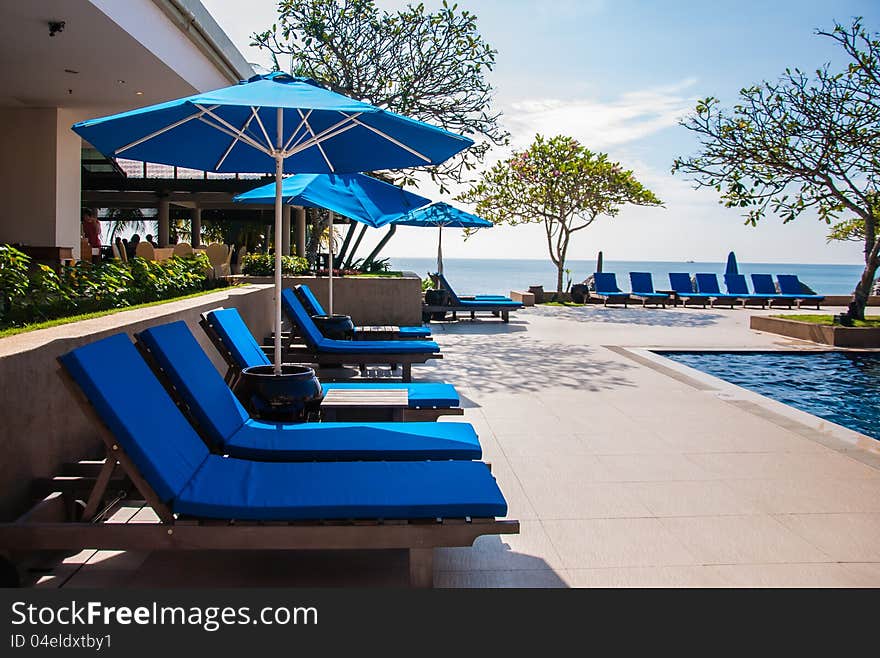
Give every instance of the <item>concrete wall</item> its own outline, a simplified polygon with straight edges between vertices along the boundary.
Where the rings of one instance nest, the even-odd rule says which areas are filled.
[[[271,330],[271,308],[272,290],[263,286],[246,286],[241,288],[220,291],[199,297],[142,309],[127,311],[94,319],[0,339],[0,455],[0,520],[10,520],[24,510],[30,501],[30,483],[34,477],[52,477],[63,462],[102,457],[100,440],[94,428],[75,402],[57,374],[57,357],[76,347],[118,332],[134,333],[154,325],[179,320],[185,320],[221,372],[226,372],[222,361],[198,325],[200,313],[220,306],[238,308],[252,331],[260,337]]]
[[[334,313],[350,315],[356,325],[388,325],[409,326],[422,324],[421,313],[421,279],[413,273],[407,273],[402,277],[343,277],[334,279]],[[304,283],[310,287],[321,303],[329,312],[329,280],[325,277],[310,277],[285,277],[283,283],[285,288]],[[244,277],[243,280],[248,282],[271,283],[271,277]]]

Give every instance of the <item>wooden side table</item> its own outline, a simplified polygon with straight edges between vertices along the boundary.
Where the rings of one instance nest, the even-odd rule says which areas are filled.
[[[343,418],[355,411],[378,412],[386,411],[390,413],[392,421],[397,422],[403,421],[405,411],[408,407],[408,389],[332,389],[326,393],[321,405],[321,409],[324,421],[329,422],[335,422],[342,416]]]

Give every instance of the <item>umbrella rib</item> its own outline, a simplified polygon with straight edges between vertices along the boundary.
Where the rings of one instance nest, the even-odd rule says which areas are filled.
[[[167,132],[194,119],[200,119],[209,110],[200,107],[200,111],[194,114],[177,121],[165,127],[138,139],[137,140],[119,148],[114,151],[115,156],[127,150],[135,147]],[[209,109],[215,110],[220,105],[216,105]]]
[[[241,133],[235,129],[230,129],[224,126],[212,122],[204,117],[201,117],[199,120],[211,128],[229,136],[235,138],[253,148],[270,156],[273,154],[267,151],[263,146],[256,142],[249,136]]]
[[[284,151],[287,152],[294,140],[294,139],[306,123],[306,122],[311,115],[313,111],[310,109],[303,118],[301,110],[300,112],[301,120],[299,124],[296,128],[292,133],[290,138],[284,146]],[[301,140],[308,134],[304,131],[296,142],[296,144],[299,144]]]
[[[267,146],[271,149],[272,142],[268,135],[268,133],[260,117],[259,116],[257,108],[252,106],[251,108],[253,115],[256,119],[266,141]]]
[[[358,114],[349,118],[354,122],[354,123],[371,131],[410,153],[423,160],[428,164],[432,160],[421,153],[379,130],[362,122],[357,119]]]
[[[331,173],[335,173],[335,168],[329,159],[320,142],[317,140],[316,145],[325,161]],[[297,111],[302,119],[306,129],[313,139],[315,139],[315,133],[308,122],[307,118],[303,116],[302,111],[297,107]]]
[[[302,143],[288,154],[291,155],[312,147],[315,143],[326,141],[355,127],[355,124],[350,122],[353,117],[346,117],[348,121],[344,120],[337,123],[321,132]],[[353,116],[359,116],[360,113]]]
[[[267,149],[253,138],[249,135],[244,133],[224,119],[213,112],[214,107],[210,110],[206,109],[204,113],[226,128],[228,134],[234,136],[238,135],[241,141],[264,153],[269,156],[273,155],[272,151]],[[220,127],[212,124],[203,117],[199,117],[202,121],[216,129],[220,129]]]
[[[220,159],[216,164],[214,168],[215,170],[219,170],[225,160],[231,152],[234,147],[240,140],[239,136],[236,135]],[[254,117],[256,116],[254,108],[252,108],[252,116],[250,116],[241,129],[242,133],[246,131]]]

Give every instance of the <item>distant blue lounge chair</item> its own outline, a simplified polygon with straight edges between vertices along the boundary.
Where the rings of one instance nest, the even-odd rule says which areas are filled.
[[[806,288],[796,275],[787,275],[781,274],[777,276],[781,294],[793,296],[797,299],[797,305],[799,309],[804,302],[815,303],[818,310],[821,303],[826,298],[821,295],[805,292]]]
[[[442,358],[439,346],[434,341],[348,341],[325,338],[292,290],[284,289],[281,295],[282,309],[290,321],[298,327],[300,335],[306,344],[303,348],[289,347],[286,352],[285,361],[313,362],[322,365],[336,365],[343,363],[359,365],[363,371],[367,364],[388,364],[393,369],[399,364],[402,369],[402,381],[411,382],[411,367],[413,363],[424,363],[430,359]]]
[[[789,308],[797,302],[798,296],[778,293],[771,274],[751,274],[754,290],[756,294],[766,296],[771,307],[776,303],[780,304],[784,304]]]
[[[313,293],[308,285],[301,284],[294,287],[294,291],[297,296],[311,316],[318,315],[322,316],[327,314],[323,307]],[[396,338],[415,340],[420,340],[430,338],[432,332],[429,328],[422,326],[399,326]],[[358,327],[355,327],[355,339],[372,340],[371,332],[358,331]]]
[[[473,320],[477,312],[489,312],[507,322],[509,321],[509,313],[522,308],[522,304],[502,296],[483,295],[467,298],[458,296],[443,275],[438,273],[430,275],[439,287],[446,291],[449,299],[447,303],[442,305],[423,305],[423,316],[430,318],[439,313],[444,318],[446,313],[452,312],[453,319],[457,319],[457,312],[467,312]]]
[[[466,461],[342,462],[261,462],[213,455],[124,334],[117,334],[71,351],[59,359],[65,376],[79,389],[74,391],[85,412],[94,419],[108,454],[88,499],[86,510],[104,510],[72,521],[45,523],[36,516],[0,525],[0,545],[9,550],[23,551],[44,549],[189,550],[409,549],[411,583],[423,586],[432,585],[432,548],[436,546],[469,546],[479,535],[517,533],[517,521],[494,521],[508,512],[505,499],[485,463]],[[134,499],[139,492],[160,521],[114,525],[102,522],[118,507],[107,486],[119,466],[134,485],[127,496]],[[403,521],[385,525],[381,520]]]
[[[743,301],[743,306],[747,306],[749,303],[758,304],[765,309],[768,302],[768,297],[764,295],[753,294],[749,292],[748,286],[744,274],[724,274],[725,283],[728,293],[734,295]]]
[[[686,273],[669,273],[669,279],[671,288],[675,291],[676,296],[681,299],[684,306],[687,306],[688,301],[695,301],[701,303],[704,308],[711,303],[712,295],[694,291],[691,279],[690,274]]]
[[[262,422],[251,418],[202,349],[184,322],[179,321],[150,328],[137,335],[137,340],[171,386],[172,395],[179,397],[201,434],[218,452],[240,458],[268,461],[350,460],[471,459],[481,458],[481,448],[473,427],[466,423],[291,423]]]
[[[718,280],[716,274],[712,273],[695,273],[697,291],[702,294],[711,295],[710,306],[714,307],[717,304],[729,304],[732,310],[735,303],[741,300],[735,295],[725,294],[721,292]]]
[[[246,325],[236,308],[212,310],[204,314],[200,324],[228,365],[226,381],[232,387],[243,368],[271,364],[270,360]],[[451,384],[430,382],[401,384],[397,383],[325,383],[321,382],[325,392],[335,389],[364,390],[405,388],[408,392],[409,407],[404,414],[404,421],[435,420],[441,415],[461,415],[463,411],[457,391]]]
[[[616,275],[613,273],[602,272],[593,274],[595,290],[590,293],[593,297],[602,299],[604,307],[611,303],[623,304],[625,308],[629,301],[630,296],[619,288],[616,281]]]
[[[650,303],[657,305],[662,305],[664,309],[669,299],[669,294],[655,292],[653,284],[652,275],[650,272],[630,272],[631,289],[632,289],[631,297],[642,301],[644,306]]]

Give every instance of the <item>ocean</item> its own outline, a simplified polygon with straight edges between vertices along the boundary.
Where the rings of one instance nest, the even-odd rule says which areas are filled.
[[[444,262],[444,271],[451,284],[459,294],[507,294],[512,290],[527,290],[530,285],[543,285],[545,290],[554,291],[556,286],[556,269],[549,260],[518,259],[468,259],[446,258]],[[739,271],[747,275],[752,273],[795,274],[819,294],[834,295],[850,295],[863,271],[862,265],[840,265],[739,263]],[[651,271],[656,288],[668,287],[668,272],[712,272],[720,276],[725,272],[726,262],[658,262],[606,260],[602,270],[616,273],[621,290],[629,290],[629,271]],[[405,258],[391,257],[391,269],[411,271],[423,277],[436,270],[436,258]],[[579,283],[595,271],[595,260],[572,260],[567,263],[573,283]]]

